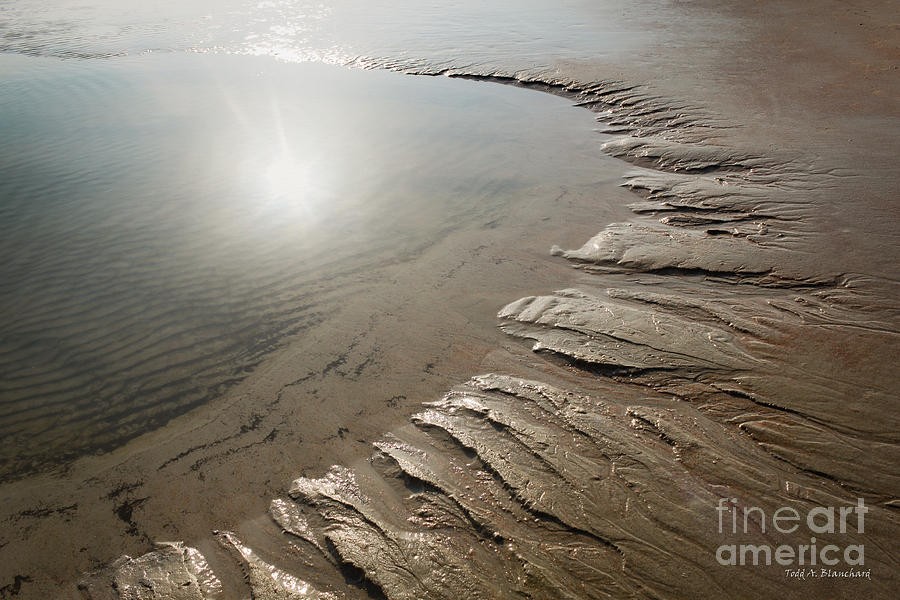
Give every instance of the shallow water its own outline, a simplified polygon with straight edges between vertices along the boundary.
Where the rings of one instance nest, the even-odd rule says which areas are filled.
[[[411,57],[447,60],[458,56],[474,62],[513,57],[520,61],[544,61],[548,50],[558,57],[594,57],[639,46],[647,34],[630,20],[639,17],[645,19],[654,12],[654,4],[638,6],[612,1],[517,2],[512,0],[486,3],[471,0],[451,3],[434,1],[364,2],[357,0],[255,0],[131,2],[91,0],[75,3],[65,0],[53,0],[36,5],[26,2],[7,2],[3,7],[4,22],[0,24],[0,50],[32,54],[69,57],[90,57],[139,53],[145,51],[208,50],[271,55],[291,61],[321,60],[342,62],[360,57]]]
[[[283,64],[256,57],[170,54],[85,62],[3,55],[1,179],[2,209],[2,389],[3,477],[15,476],[52,465],[85,452],[108,449],[218,395],[252,369],[285,336],[317,324],[340,307],[343,280],[416,257],[456,228],[494,221],[529,187],[590,175],[584,165],[574,168],[568,157],[596,146],[589,115],[554,97],[497,86],[310,64]]]

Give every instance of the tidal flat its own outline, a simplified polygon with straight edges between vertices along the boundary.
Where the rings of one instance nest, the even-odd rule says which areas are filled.
[[[182,122],[160,121],[174,132],[172,150],[138,158],[141,186],[112,177],[84,193],[89,210],[83,221],[3,207],[23,222],[4,254],[22,257],[6,298],[27,317],[10,319],[10,406],[36,419],[10,420],[1,552],[3,595],[24,597],[153,598],[544,598],[891,597],[898,571],[897,282],[897,31],[878,2],[830,3],[817,11],[765,2],[751,8],[610,3],[512,11],[509,35],[465,37],[463,23],[424,35],[410,24],[443,11],[429,3],[415,19],[402,4],[383,8],[381,30],[359,35],[337,4],[334,20],[359,38],[327,59],[351,67],[258,63],[262,57],[115,57],[48,67],[108,73],[74,79],[100,86],[72,99],[95,106],[110,81],[123,82],[129,105],[174,97],[170,110],[194,109]],[[284,87],[316,80],[315,91],[382,114],[303,109]],[[72,360],[65,350],[87,341],[94,364],[74,362],[73,375],[47,369],[22,385],[28,355]],[[147,403],[158,388],[138,373],[98,407],[104,388],[139,365],[167,385],[184,381],[207,392],[195,402],[183,390]],[[64,399],[77,387],[98,417],[79,438],[46,390]],[[299,166],[328,145],[349,168],[333,180]],[[122,262],[92,270],[91,226],[110,234],[108,257],[126,248]],[[30,61],[56,61],[48,57],[10,57],[3,81],[35,81]],[[36,196],[71,205],[72,195],[45,193],[50,180],[71,191],[73,181],[55,172],[35,178]],[[61,162],[104,157],[79,130]],[[325,216],[316,228],[292,194],[314,188]],[[298,150],[278,134],[284,117],[320,142]],[[107,146],[106,166],[147,147],[134,129],[123,136],[127,151]],[[154,349],[153,340],[176,340],[192,354],[187,368]],[[4,167],[33,169],[34,158],[10,148]],[[202,183],[215,193],[156,194],[160,180],[178,191]],[[241,70],[266,85],[238,84],[216,76]],[[595,45],[586,40],[615,26],[629,34]],[[122,132],[120,118],[98,134],[98,148]],[[80,241],[63,254],[44,249],[69,234]],[[767,516],[819,515],[784,528]],[[77,448],[69,457],[34,434],[50,430],[61,448]],[[28,232],[49,216],[47,240],[32,240]],[[136,128],[159,140],[154,121],[139,116]],[[402,170],[366,169],[374,154]],[[237,127],[250,114],[261,143]],[[37,100],[3,109],[41,114]],[[212,80],[220,85],[215,103],[203,98]],[[554,9],[565,26],[539,24]],[[159,294],[159,280],[185,291]],[[119,303],[90,302],[97,290]],[[348,140],[369,140],[356,156]],[[350,120],[352,135],[331,137]],[[327,15],[312,37],[329,33]],[[185,149],[178,135],[204,143]],[[148,80],[165,93],[145,94]]]

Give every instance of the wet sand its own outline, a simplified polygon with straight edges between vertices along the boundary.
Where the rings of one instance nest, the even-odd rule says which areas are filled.
[[[887,4],[828,4],[807,12],[765,2],[743,9],[698,4],[664,10],[662,42],[629,55],[522,70],[517,64],[450,70],[451,75],[548,83],[598,112],[609,131],[626,136],[608,146],[628,184],[600,215],[588,189],[573,195],[568,213],[550,210],[536,198],[505,239],[478,255],[490,259],[459,269],[459,256],[482,244],[483,231],[466,232],[422,267],[429,273],[449,273],[475,300],[460,303],[458,320],[480,319],[490,328],[500,307],[504,333],[472,344],[444,341],[453,327],[413,335],[380,359],[384,368],[401,368],[410,375],[372,407],[373,387],[349,376],[372,356],[365,320],[319,334],[350,350],[319,361],[338,375],[328,385],[348,403],[299,413],[287,407],[316,388],[294,366],[310,345],[280,350],[226,398],[112,454],[78,463],[75,481],[90,473],[89,485],[73,491],[52,478],[34,479],[18,512],[15,530],[33,539],[53,539],[61,556],[90,555],[62,569],[50,567],[42,548],[4,539],[26,565],[42,565],[43,574],[3,572],[22,597],[38,597],[121,552],[139,556],[153,540],[182,539],[204,552],[231,597],[248,591],[239,564],[207,534],[212,528],[236,531],[219,540],[239,550],[254,547],[266,563],[243,551],[244,571],[259,597],[292,597],[287,591],[262,588],[268,562],[321,589],[361,597],[487,597],[495,593],[539,597],[822,597],[890,597],[898,571],[896,358],[898,324],[896,230],[897,216],[898,32]],[[871,510],[865,535],[831,536],[838,545],[865,543],[873,581],[795,581],[776,567],[717,567],[716,498],[733,496],[770,514],[779,507],[846,506],[862,496]],[[489,264],[512,259],[524,274],[519,295],[497,297]],[[92,549],[69,533],[79,493],[93,507],[76,525],[93,533]],[[508,374],[474,380],[407,424],[407,416],[475,374]],[[808,536],[766,536],[754,528],[751,543],[808,543]],[[439,294],[408,300],[424,315],[446,300]],[[273,444],[268,439],[285,426],[303,444]],[[397,271],[398,290],[423,274]],[[383,332],[397,330],[386,306]],[[351,467],[320,479],[332,463]],[[546,256],[550,244],[560,245],[564,258]],[[279,402],[260,412],[262,398]],[[353,563],[343,572],[329,561]]]

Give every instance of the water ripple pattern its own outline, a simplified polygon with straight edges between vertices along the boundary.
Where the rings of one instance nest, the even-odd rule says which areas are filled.
[[[376,279],[375,269],[408,260],[465,224],[494,218],[521,187],[568,174],[568,166],[552,141],[544,154],[533,152],[564,122],[588,139],[590,119],[576,118],[564,101],[533,93],[509,104],[508,89],[311,64],[286,64],[259,57],[175,53],[78,62],[53,58],[0,55],[5,75],[0,101],[0,186],[2,227],[0,277],[0,367],[0,435],[4,439],[2,478],[62,465],[82,453],[108,450],[216,396],[252,371],[262,356],[341,309],[337,297],[351,297]],[[468,106],[480,105],[480,123],[471,123]],[[559,114],[540,127],[532,127],[539,114]]]

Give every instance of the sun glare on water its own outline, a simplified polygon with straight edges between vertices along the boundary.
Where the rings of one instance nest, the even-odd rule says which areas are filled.
[[[284,225],[291,221],[296,225],[303,222],[306,226],[315,224],[326,218],[330,211],[330,203],[328,199],[333,196],[333,191],[328,184],[328,170],[321,162],[306,156],[285,152],[274,157],[259,169],[258,183],[261,203],[257,208],[259,218],[272,219]]]
[[[302,162],[289,155],[285,155],[274,159],[265,170],[265,179],[270,197],[277,200],[287,200],[300,199],[312,191],[312,176],[310,164]]]

